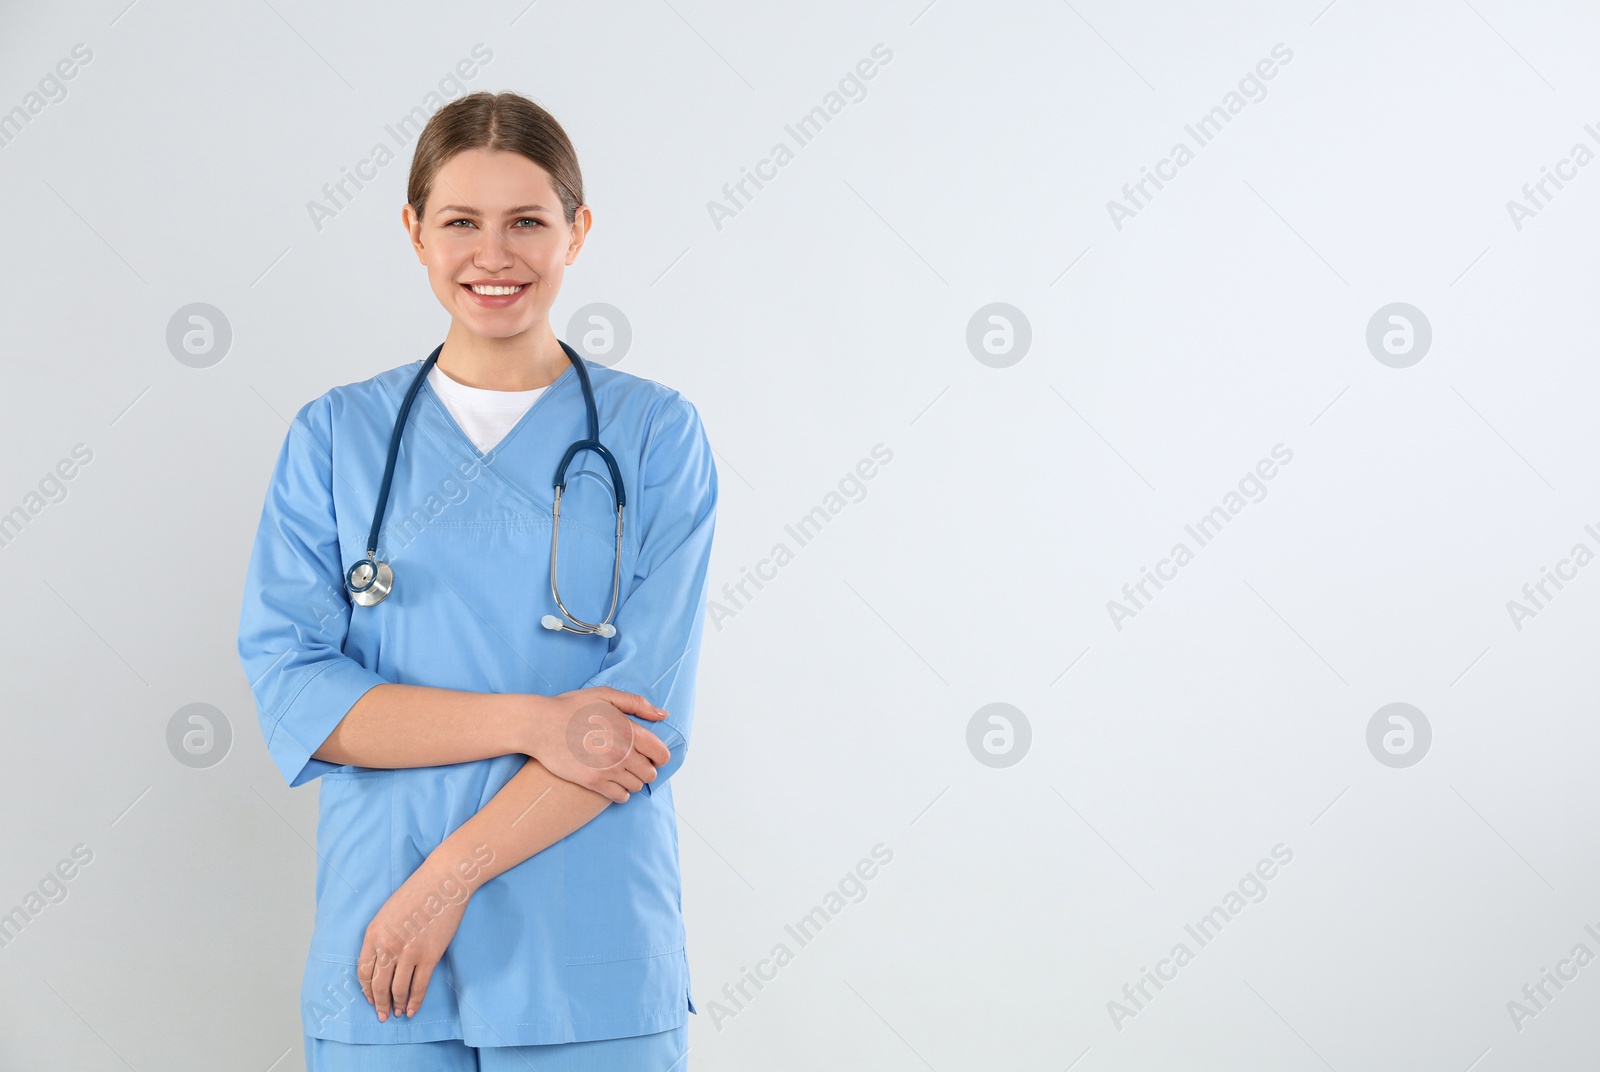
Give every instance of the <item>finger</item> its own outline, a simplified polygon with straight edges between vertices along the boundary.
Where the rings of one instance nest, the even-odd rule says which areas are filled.
[[[374,1001],[379,1021],[385,1022],[392,1007],[391,992],[391,980],[396,967],[394,958],[380,947],[375,965],[372,984]]]
[[[643,727],[634,725],[631,739],[634,751],[641,754],[657,766],[668,762],[670,758],[670,751],[655,734]]]
[[[657,766],[646,758],[635,752],[626,759],[625,764],[626,771],[644,784],[652,783],[657,777]]]
[[[358,977],[362,992],[371,1005],[375,1005],[371,980],[376,959],[376,953],[371,939],[366,937],[358,959]]]
[[[404,956],[397,966],[392,988],[391,1014],[398,1017],[407,1008],[410,998],[414,965]]]
[[[643,696],[615,689],[608,686],[602,686],[606,699],[620,710],[626,713],[657,720],[667,717],[667,712],[655,706]]]
[[[642,780],[627,769],[622,769],[617,772],[615,779],[617,783],[630,792],[637,792],[642,790],[643,784]]]
[[[432,975],[437,962],[417,965],[412,981],[410,997],[404,1013],[408,1018],[414,1016],[419,1009],[424,999]]]
[[[607,797],[611,802],[621,803],[625,798],[619,795],[622,791],[615,781],[613,771],[595,770],[589,775],[586,787]]]

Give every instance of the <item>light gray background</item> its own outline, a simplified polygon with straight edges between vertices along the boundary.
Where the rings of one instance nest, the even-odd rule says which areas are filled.
[[[676,781],[693,994],[691,1069],[1549,1069],[1592,1060],[1600,964],[1587,967],[1519,1030],[1506,1005],[1600,925],[1593,644],[1600,565],[1590,565],[1519,631],[1505,605],[1600,523],[1593,327],[1600,167],[1588,166],[1518,231],[1505,205],[1600,123],[1594,8],[1503,0],[1303,3],[738,3],[206,4],[8,4],[0,34],[0,109],[10,109],[81,42],[94,58],[0,156],[6,324],[0,512],[15,507],[77,442],[94,458],[0,555],[5,827],[0,906],[16,905],[80,842],[95,858],[0,956],[0,1065],[7,1069],[298,1069],[298,984],[312,920],[316,789],[287,790],[269,761],[234,648],[243,571],[287,415],[327,389],[426,355],[447,325],[399,226],[409,150],[318,231],[305,208],[481,41],[494,57],[465,88],[524,91],[554,111],[578,146],[597,225],[556,306],[554,328],[590,301],[615,305],[634,334],[621,368],[682,390],[703,412],[722,475],[713,593],[760,559],[879,442],[894,460],[735,617],[707,629],[693,750]],[[1116,629],[1106,607],[1280,442],[1294,461],[1135,618]],[[719,232],[706,208],[881,41],[894,56],[848,107]],[[1281,42],[1294,60],[1120,232],[1105,208]],[[1414,304],[1433,325],[1433,347],[1413,368],[1387,368],[1366,348],[1367,321],[1390,302]],[[216,305],[234,331],[226,358],[204,370],[179,364],[166,345],[168,319],[192,301]],[[197,701],[222,710],[235,737],[222,763],[192,770],[167,750],[168,720]],[[1367,749],[1368,720],[1393,701],[1424,711],[1434,738],[1421,763],[1391,769]],[[1033,345],[1011,368],[988,368],[966,346],[969,319],[993,301],[1022,310]],[[968,721],[991,702],[1023,711],[1033,739],[1021,763],[994,769],[968,751]],[[803,949],[785,933],[881,841],[894,859]],[[1294,857],[1206,948],[1184,933],[1281,842]],[[1106,1006],[1182,940],[1195,958],[1120,1030]],[[737,1012],[720,992],[783,940],[796,957]]]

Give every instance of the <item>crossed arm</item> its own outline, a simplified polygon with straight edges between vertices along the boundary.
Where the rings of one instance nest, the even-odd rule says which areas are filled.
[[[611,802],[624,802],[656,777],[656,768],[671,757],[656,735],[625,718],[624,713],[658,721],[668,715],[641,696],[602,686],[552,696],[478,693],[384,683],[365,692],[312,756],[329,762],[379,768],[397,768],[456,763],[521,753],[530,758],[484,807],[449,835],[387,901],[367,929],[358,963],[362,989],[382,1022],[390,1015],[415,1015],[433,972],[458,927],[471,894],[484,883],[549,847],[595,818]],[[466,889],[467,897],[440,897],[451,888]],[[583,752],[569,744],[574,726]],[[411,922],[416,918],[431,920],[420,932]]]

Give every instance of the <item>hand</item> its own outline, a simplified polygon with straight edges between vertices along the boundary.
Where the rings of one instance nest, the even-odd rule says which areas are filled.
[[[656,777],[656,767],[670,760],[670,752],[657,736],[625,717],[629,714],[657,721],[669,715],[639,695],[603,686],[566,692],[552,697],[536,696],[528,752],[557,776],[607,796],[612,802],[623,803]]]
[[[412,1017],[422,1004],[432,974],[458,928],[473,888],[457,879],[447,866],[430,857],[388,900],[367,928],[358,960],[358,972],[363,992],[383,1023],[390,1015]]]

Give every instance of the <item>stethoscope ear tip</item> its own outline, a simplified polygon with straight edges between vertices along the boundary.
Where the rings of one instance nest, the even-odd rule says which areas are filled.
[[[554,615],[546,614],[541,618],[540,623],[544,628],[555,631],[559,631],[570,628],[566,623]],[[592,634],[607,638],[614,637],[618,632],[614,625],[607,623],[603,623],[587,631]]]

